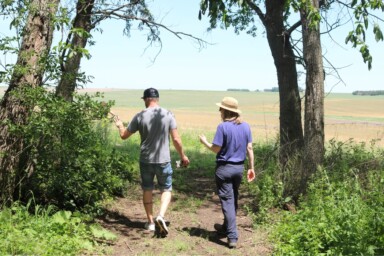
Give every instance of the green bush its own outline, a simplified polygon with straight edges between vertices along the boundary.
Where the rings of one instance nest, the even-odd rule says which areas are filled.
[[[52,206],[44,208],[35,205],[33,214],[30,213],[30,205],[24,206],[16,201],[10,208],[4,208],[0,213],[0,249],[0,255],[79,255],[80,251],[96,252],[100,253],[99,243],[95,242],[97,240],[102,241],[115,240],[116,236],[96,225],[86,225],[81,215],[72,213],[68,211],[59,211],[55,212]]]
[[[382,255],[384,251],[384,197],[384,167],[381,150],[366,150],[363,145],[359,145],[351,143],[333,143],[326,157],[326,166],[316,174],[309,186],[308,193],[302,200],[297,213],[286,212],[282,220],[277,226],[272,236],[276,244],[276,255]]]
[[[331,170],[328,174],[332,180],[342,180],[351,175],[358,175],[361,179],[364,178],[366,173],[371,170],[378,170],[384,166],[384,151],[376,146],[373,140],[369,146],[365,143],[355,143],[352,139],[345,142],[332,140],[327,147],[324,164],[326,169]]]
[[[14,132],[20,132],[24,139],[27,151],[25,155],[28,168],[20,186],[20,199],[27,200],[32,193],[38,201],[37,203],[57,205],[59,208],[73,210],[81,208],[85,210],[94,206],[100,201],[113,195],[121,195],[123,190],[131,179],[132,173],[132,162],[124,157],[122,153],[115,148],[108,138],[110,123],[106,117],[112,103],[102,104],[98,101],[103,95],[97,94],[93,96],[86,95],[75,95],[74,102],[67,102],[55,96],[52,92],[34,89],[23,93],[25,103],[31,110],[27,125],[17,128]]]
[[[259,224],[266,223],[269,219],[269,212],[271,208],[280,207],[282,200],[283,184],[280,177],[276,145],[272,144],[254,144],[255,166],[255,171],[257,176],[255,182],[249,183],[244,180],[244,185],[252,196],[253,199],[250,206],[247,206],[248,212],[252,212],[255,222]]]

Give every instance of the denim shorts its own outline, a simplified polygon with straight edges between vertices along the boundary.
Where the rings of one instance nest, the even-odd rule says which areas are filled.
[[[140,171],[142,184],[141,185],[143,190],[145,191],[149,191],[154,189],[154,177],[156,176],[157,181],[160,191],[172,191],[172,176],[173,172],[172,167],[170,162],[167,163],[157,164],[144,163],[140,162]]]

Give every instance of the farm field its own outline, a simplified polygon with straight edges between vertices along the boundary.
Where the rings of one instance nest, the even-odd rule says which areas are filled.
[[[239,106],[242,111],[243,120],[247,121],[251,126],[255,142],[275,141],[279,128],[279,94],[274,92],[250,92],[216,91],[170,90],[160,90],[160,105],[172,111],[176,116],[180,132],[213,133],[220,120],[218,109],[215,103],[220,102],[223,97],[228,96],[235,97],[239,102]],[[325,133],[326,141],[333,139],[344,141],[352,139],[356,142],[364,142],[368,143],[373,140],[378,140],[376,144],[384,147],[384,96],[355,96],[351,94],[332,93],[325,96]],[[141,98],[143,90],[121,89],[90,89],[81,89],[78,93],[89,93],[102,92],[104,96],[103,100],[115,100],[115,106],[111,109],[126,122],[130,121],[133,115],[144,108]],[[2,96],[5,88],[1,87],[0,96]]]
[[[169,90],[159,90],[160,96],[160,105],[172,111],[177,119],[179,130],[187,132],[205,133],[214,132],[221,119],[215,102],[220,102],[223,97],[228,96],[235,97],[239,102],[239,106],[242,111],[243,120],[247,121],[251,126],[255,142],[275,140],[279,129],[279,93],[267,92],[245,92],[211,91]],[[384,96],[355,96],[351,94],[335,94],[326,94],[325,103],[325,129],[326,141],[333,139],[343,141],[351,139],[357,142],[368,142],[378,139],[377,145],[384,146]],[[115,100],[115,105],[112,110],[127,122],[139,111],[144,107],[141,97],[143,90],[104,89],[98,91],[103,91],[105,100]],[[91,89],[81,91],[91,92]]]

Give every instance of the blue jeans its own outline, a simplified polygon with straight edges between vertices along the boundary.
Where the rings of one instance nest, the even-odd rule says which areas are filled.
[[[140,162],[140,171],[142,184],[141,185],[143,190],[145,191],[149,191],[154,189],[154,177],[156,176],[157,181],[160,191],[172,191],[172,177],[173,171],[170,162],[166,163],[158,164],[154,164],[144,163]]]
[[[227,238],[232,241],[238,241],[238,234],[236,220],[236,214],[238,207],[238,202],[239,188],[241,183],[244,167],[243,163],[240,165],[226,164],[224,165],[217,165],[215,177],[218,194],[221,203],[222,211],[224,215],[224,227],[226,227],[227,233]]]

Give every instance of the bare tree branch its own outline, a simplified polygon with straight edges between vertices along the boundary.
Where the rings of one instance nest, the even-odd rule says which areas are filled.
[[[349,9],[356,10],[356,8],[352,7],[346,3],[343,2],[338,0],[335,0],[335,2],[339,3],[339,4],[348,8]],[[371,13],[366,10],[365,11],[369,16],[373,17],[382,22],[384,22],[384,19],[383,19],[378,16]]]
[[[296,23],[292,25],[289,29],[285,31],[286,34],[290,36],[292,32],[302,25],[302,22],[301,21],[297,21]]]
[[[265,15],[262,11],[257,4],[256,4],[251,0],[246,0],[247,4],[254,10],[262,22],[265,27],[266,25]]]
[[[98,19],[100,20],[109,18],[113,19],[130,20],[136,20],[141,22],[146,25],[150,28],[154,27],[158,27],[163,29],[169,32],[174,35],[180,39],[184,36],[191,38],[197,41],[202,45],[209,44],[209,43],[202,39],[194,36],[192,34],[184,33],[186,32],[175,31],[171,29],[165,25],[156,22],[145,18],[141,18],[133,15],[127,15],[118,13],[114,11],[110,11],[102,10],[103,11],[98,11],[94,13],[97,15],[101,15],[102,18]]]

